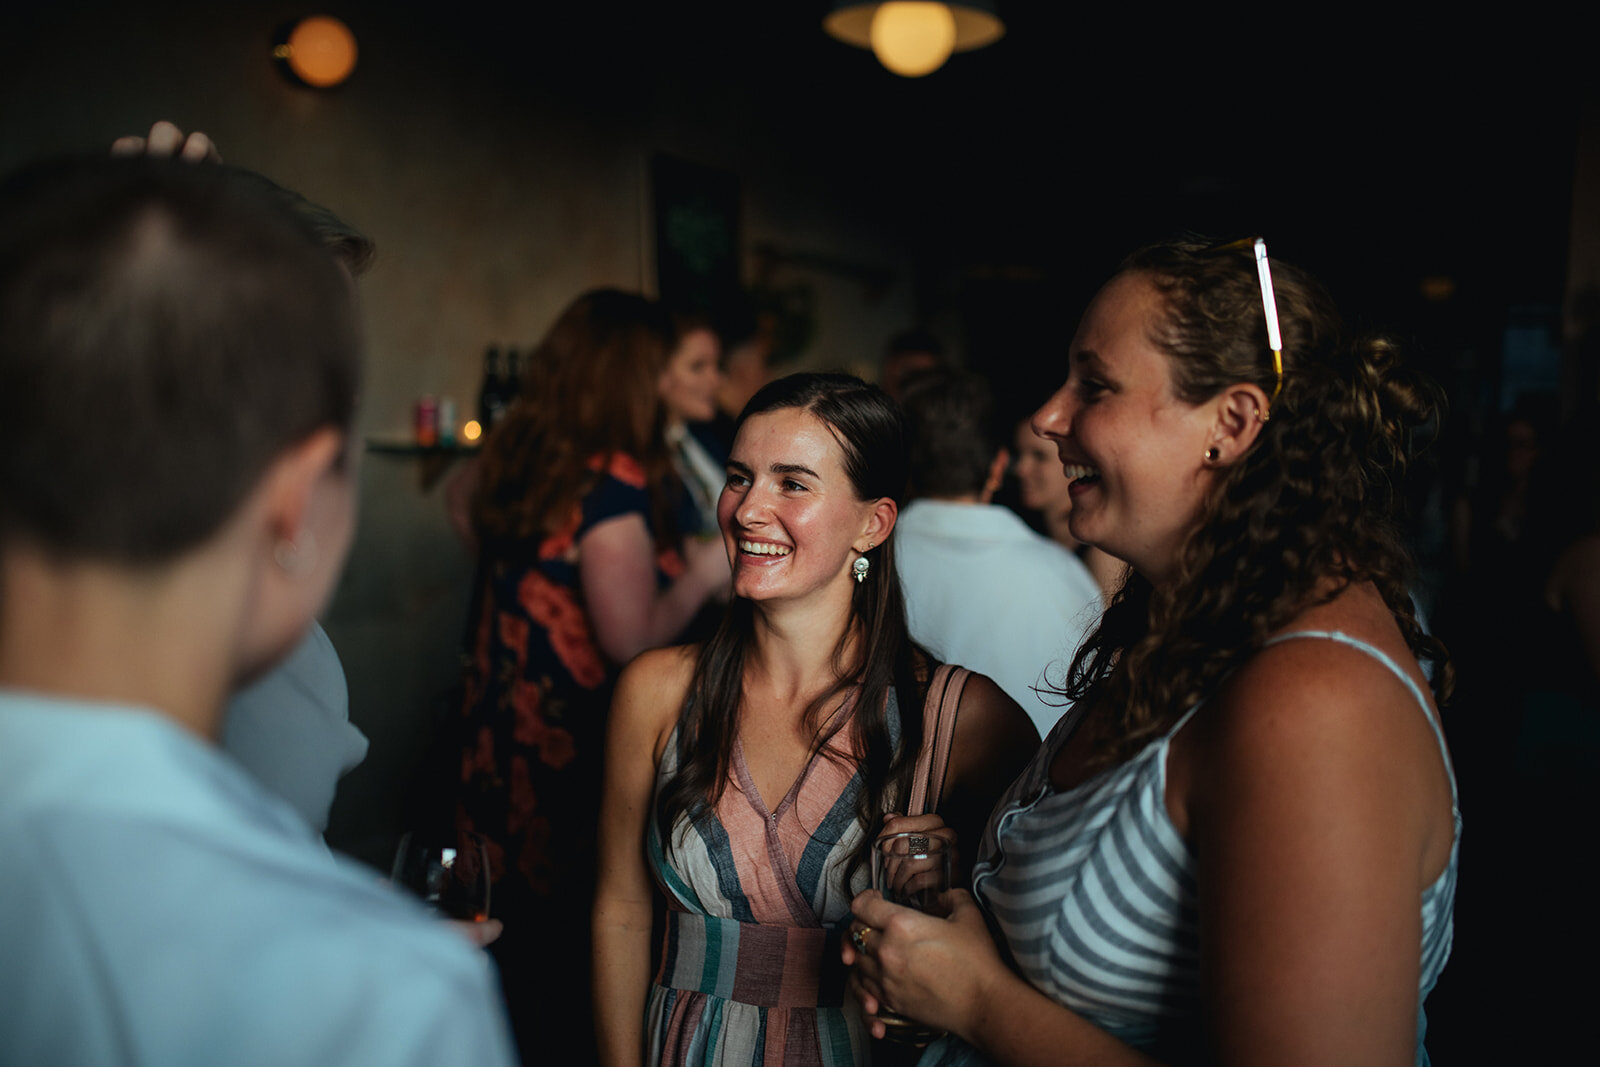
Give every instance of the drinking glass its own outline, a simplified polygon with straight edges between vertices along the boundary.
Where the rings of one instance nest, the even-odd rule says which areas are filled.
[[[443,917],[470,922],[486,922],[490,909],[490,881],[486,842],[481,835],[466,832],[443,838],[426,835],[414,831],[404,834],[397,849],[390,880],[416,895],[429,907]]]
[[[887,901],[931,914],[946,914],[942,896],[951,886],[951,853],[947,842],[942,837],[916,832],[900,832],[882,836],[876,841],[872,855],[872,884]],[[887,1027],[886,1039],[920,1048],[943,1033],[880,1006],[878,1017]]]

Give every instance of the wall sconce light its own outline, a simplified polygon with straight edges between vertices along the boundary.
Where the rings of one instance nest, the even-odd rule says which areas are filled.
[[[955,2],[933,2],[929,0],[887,0],[882,3],[840,0],[822,22],[826,33],[846,43],[871,50],[888,70],[906,77],[921,77],[939,69],[953,52],[967,51],[989,45],[1004,35],[1005,28],[990,2],[983,0],[959,0]]]
[[[355,67],[358,51],[354,35],[341,20],[328,15],[313,15],[293,24],[286,34],[280,35],[272,53],[297,81],[315,88],[332,88],[347,79]]]

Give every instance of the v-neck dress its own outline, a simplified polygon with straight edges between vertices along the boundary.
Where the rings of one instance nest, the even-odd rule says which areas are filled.
[[[649,1064],[845,1066],[869,1063],[868,1036],[854,1002],[846,1005],[838,942],[850,919],[850,899],[871,882],[865,865],[846,883],[844,871],[867,831],[854,811],[862,781],[842,730],[812,760],[776,807],[769,810],[752,780],[741,744],[735,742],[727,786],[714,810],[697,820],[681,817],[673,828],[674,846],[668,853],[652,817],[647,847],[652,870],[669,903],[661,958],[648,1003]],[[657,774],[657,793],[676,771],[676,731]]]

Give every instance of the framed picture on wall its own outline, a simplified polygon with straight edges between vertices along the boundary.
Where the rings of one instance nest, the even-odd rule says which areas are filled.
[[[733,174],[660,153],[651,160],[658,293],[663,300],[677,306],[709,311],[725,306],[741,294],[740,233],[740,194],[738,178]]]

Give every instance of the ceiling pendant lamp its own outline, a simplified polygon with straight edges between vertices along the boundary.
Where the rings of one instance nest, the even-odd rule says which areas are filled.
[[[1003,36],[1005,29],[992,4],[983,0],[961,0],[957,2],[934,2],[930,0],[887,0],[880,2],[841,0],[824,20],[824,31],[843,42],[870,50],[888,70],[905,77],[921,77],[939,69],[953,52],[966,51],[989,45]]]

